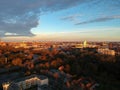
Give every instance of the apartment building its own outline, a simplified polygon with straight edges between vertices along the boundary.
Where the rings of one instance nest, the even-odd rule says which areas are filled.
[[[7,82],[3,83],[2,87],[3,85],[3,90],[25,90],[31,88],[32,86],[36,86],[38,90],[42,90],[40,89],[42,85],[48,85],[48,78],[46,76],[40,75],[30,75],[32,76],[27,76],[27,77],[15,80],[11,82]]]

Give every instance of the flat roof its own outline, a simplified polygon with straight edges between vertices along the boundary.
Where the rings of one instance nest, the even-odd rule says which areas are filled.
[[[28,79],[36,77],[40,79],[41,80],[47,79],[49,78],[43,75],[38,75],[35,74],[25,77],[14,80],[13,82],[17,82],[24,81]]]

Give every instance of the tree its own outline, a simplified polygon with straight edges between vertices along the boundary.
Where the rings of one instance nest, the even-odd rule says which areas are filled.
[[[27,67],[29,70],[34,68],[34,63],[29,61],[27,61],[24,63],[25,67]]]
[[[19,58],[15,58],[17,59],[12,60],[12,63],[13,65],[22,66],[22,60]]]
[[[65,66],[65,70],[68,74],[70,71],[70,66],[71,65],[67,64]]]

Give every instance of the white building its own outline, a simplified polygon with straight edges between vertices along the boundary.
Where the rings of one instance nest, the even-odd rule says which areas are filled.
[[[98,53],[109,55],[115,55],[115,51],[113,50],[111,50],[107,48],[105,49],[98,49]]]
[[[11,90],[11,87],[12,88],[16,88],[17,89],[12,89],[12,90],[22,90],[28,89],[33,86],[37,86],[38,90],[40,90],[40,87],[43,85],[48,85],[48,78],[46,76],[32,75],[21,79],[16,80],[12,82],[11,83],[7,82],[3,84],[3,90]]]
[[[83,47],[86,48],[87,47],[87,43],[86,39],[83,43]]]
[[[75,44],[75,48],[94,48],[98,46],[96,45],[95,45],[87,43],[86,39],[84,42],[79,44]]]

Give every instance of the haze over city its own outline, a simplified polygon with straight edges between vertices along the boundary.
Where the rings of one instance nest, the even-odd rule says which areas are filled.
[[[55,0],[17,0],[19,1],[13,0],[10,1],[6,0],[0,0],[0,38],[1,38],[6,41],[10,41],[33,40],[37,41],[44,40],[51,41],[49,40],[56,41],[65,41],[63,40],[70,41],[84,40],[101,41],[119,41],[120,39],[120,34],[119,36],[120,30],[120,0],[75,0],[59,0],[61,1]]]

